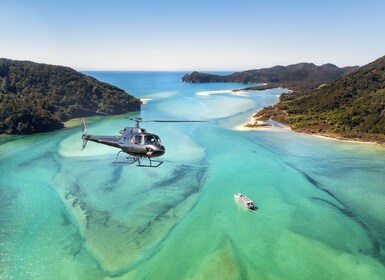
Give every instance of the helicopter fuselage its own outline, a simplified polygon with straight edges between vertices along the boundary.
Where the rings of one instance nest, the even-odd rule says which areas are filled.
[[[126,163],[130,164],[137,163],[137,166],[146,167],[158,167],[164,162],[160,160],[152,160],[151,158],[162,156],[165,152],[165,149],[161,142],[160,138],[156,134],[148,133],[145,129],[140,127],[140,123],[143,122],[142,118],[129,119],[136,122],[136,127],[126,127],[120,131],[121,135],[115,136],[102,135],[98,136],[87,134],[87,126],[83,117],[82,119],[82,137],[83,141],[82,150],[85,148],[88,141],[94,142],[114,147],[120,149],[116,156],[115,163]],[[187,120],[152,120],[144,122],[160,122],[158,123],[171,122],[177,123],[186,122],[205,122],[207,121]],[[128,154],[125,162],[118,162],[118,157],[121,152]],[[149,164],[142,164],[140,158],[148,158]]]
[[[91,135],[87,133],[87,128],[84,119],[82,119],[83,123],[83,132],[82,136],[83,142],[83,150],[88,140],[89,141],[106,145],[121,149],[121,151],[127,154],[132,156],[142,158],[140,157],[150,158],[162,156],[165,152],[165,148],[161,143],[160,137],[155,134],[149,133],[143,128],[137,127],[126,127],[122,130],[120,132],[121,135],[114,136],[102,135]]]

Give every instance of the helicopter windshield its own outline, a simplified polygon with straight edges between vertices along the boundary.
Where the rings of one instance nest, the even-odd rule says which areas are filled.
[[[158,137],[154,135],[145,135],[144,139],[144,143],[147,144],[159,145],[160,141],[159,137]]]

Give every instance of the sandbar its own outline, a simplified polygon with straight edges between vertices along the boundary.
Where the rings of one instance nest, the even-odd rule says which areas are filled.
[[[257,114],[255,113],[251,116],[249,121],[240,125],[234,127],[233,129],[236,130],[240,131],[261,130],[274,130],[278,131],[283,129],[287,130],[291,130],[291,128],[281,123],[279,123],[270,119],[267,121],[260,120],[265,116],[253,117]]]

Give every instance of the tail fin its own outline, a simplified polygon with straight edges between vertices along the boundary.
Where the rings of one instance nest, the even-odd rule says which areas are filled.
[[[84,150],[86,146],[88,140],[87,127],[86,123],[83,117],[82,119],[82,136],[83,142],[81,151],[82,150]]]

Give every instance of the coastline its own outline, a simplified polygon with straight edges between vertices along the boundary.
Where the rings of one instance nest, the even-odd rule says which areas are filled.
[[[385,147],[385,144],[383,143],[371,141],[365,141],[356,139],[350,139],[341,137],[341,138],[330,136],[332,135],[324,134],[317,134],[313,133],[299,132],[296,131],[294,132],[307,134],[312,136],[329,140],[340,141],[352,143],[367,144],[373,144]]]
[[[250,119],[246,122],[233,127],[233,130],[242,131],[249,131],[256,130],[254,131],[269,130],[278,132],[285,130],[291,130],[297,133],[301,133],[329,140],[340,141],[363,144],[373,144],[385,147],[385,143],[379,141],[365,140],[357,138],[348,138],[337,134],[308,132],[306,131],[293,129],[289,124],[280,123],[271,119],[263,120],[263,118],[267,118],[264,115],[256,117],[253,117],[259,114],[264,108],[262,108],[256,112],[251,115]],[[196,95],[204,95],[227,94],[232,94],[236,95],[242,92],[266,90],[281,87],[288,91],[288,93],[294,92],[288,87],[283,87],[275,84],[263,83],[263,84],[256,86],[237,89],[229,90],[207,91],[197,92]],[[270,105],[273,106],[277,104],[277,103]]]
[[[367,141],[360,139],[348,138],[338,135],[333,135],[326,133],[313,133],[302,131],[298,131],[294,129],[287,124],[279,123],[275,121],[273,122],[280,124],[281,127],[272,125],[266,124],[266,121],[259,120],[264,116],[253,117],[258,114],[262,109],[255,112],[257,113],[252,114],[248,122],[239,125],[234,127],[233,129],[239,131],[264,131],[268,130],[276,132],[291,130],[297,133],[307,134],[308,135],[329,140],[346,142],[351,143],[378,145],[378,146],[385,147],[385,143],[372,141]]]

